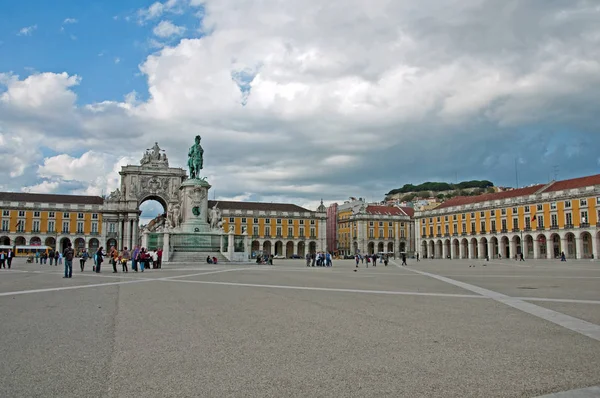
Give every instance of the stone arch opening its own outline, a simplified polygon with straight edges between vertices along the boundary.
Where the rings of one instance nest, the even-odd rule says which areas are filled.
[[[581,249],[580,254],[581,258],[589,259],[593,258],[593,256],[592,235],[588,232],[582,232],[580,236],[581,242]]]
[[[530,235],[526,235],[524,238],[524,256],[527,258],[532,259],[534,256],[534,244],[533,237]]]
[[[537,236],[536,242],[533,243],[538,245],[538,248],[539,258],[548,258],[547,247],[547,240],[545,235],[541,234]]]
[[[461,245],[463,254],[462,254],[461,258],[466,259],[470,258],[469,257],[469,243],[467,239],[465,238],[464,237],[461,241]]]
[[[435,256],[435,250],[434,241],[432,240],[433,241],[429,241],[429,248],[428,253],[429,251],[429,256],[430,258],[434,258]]]
[[[457,259],[460,258],[460,244],[458,239],[454,239],[452,242],[452,249],[451,256],[453,259]]]
[[[7,236],[4,236],[0,237],[0,245],[10,245],[11,243],[11,241],[9,237]]]
[[[91,238],[89,241],[88,246],[88,252],[91,253],[95,253],[99,248],[99,240],[95,238]]]
[[[305,243],[302,241],[301,240],[298,244],[298,253],[297,253],[299,256],[304,257],[306,256],[306,252]]]
[[[384,251],[384,244],[383,242],[379,242],[378,245],[378,253],[380,253]]]
[[[265,241],[263,244],[263,254],[271,254],[272,252],[272,245],[270,241]]]
[[[294,244],[292,241],[288,241],[286,244],[286,258],[290,258],[295,254],[294,251]]]
[[[470,244],[470,257],[471,259],[475,259],[479,258],[479,250],[478,243],[476,238],[472,238]]]
[[[511,258],[510,242],[509,238],[507,236],[503,236],[500,241],[500,253],[503,258]]]
[[[42,242],[40,237],[36,236],[35,236],[30,239],[29,245],[36,246],[41,246]]]
[[[57,248],[56,247],[56,239],[53,237],[47,237],[44,242],[45,246],[51,247],[53,249]]]
[[[563,250],[560,237],[558,234],[552,234],[551,237],[553,252],[554,253],[551,253],[553,257],[551,258],[559,258]]]
[[[569,232],[565,236],[567,243],[567,250],[566,254],[567,258],[569,258],[573,259],[577,258],[577,251],[575,235],[574,234]]]
[[[523,253],[522,248],[522,244],[521,239],[518,235],[514,235],[516,236],[513,236],[512,240],[515,246],[515,253],[512,253],[513,257],[515,255],[517,255],[517,256]]]
[[[105,250],[109,251],[111,247],[117,247],[117,240],[114,238],[110,238],[112,239],[108,239],[106,245]],[[148,249],[147,247],[146,249]]]
[[[405,253],[406,251],[406,242],[401,240],[399,249],[400,253]]]
[[[74,246],[73,248],[76,254],[82,252],[85,248],[85,240],[82,238],[76,238],[74,242]]]
[[[27,244],[26,241],[26,240],[23,236],[19,236],[15,238],[15,246],[23,246]]]
[[[445,253],[445,257],[447,258],[451,257],[451,243],[450,239],[446,239],[443,244],[443,250]]]
[[[443,244],[441,240],[437,240],[435,243],[435,257],[438,258],[443,258]]]
[[[389,242],[387,246],[387,252],[389,253],[393,253],[394,251],[394,244],[391,242]]]
[[[494,236],[490,238],[491,248],[491,253],[489,253],[491,259],[499,257],[498,256],[498,241],[497,237]]]
[[[316,253],[316,242],[312,241],[310,242],[309,243],[309,251],[311,254]]]
[[[276,241],[274,247],[275,255],[280,256],[283,254],[283,242],[281,241]]]
[[[60,241],[60,251],[63,252],[68,246],[71,242],[70,238],[66,237],[62,237]]]
[[[489,252],[488,240],[486,237],[482,237],[480,240],[480,252],[478,258],[487,258],[491,256],[491,254]]]
[[[368,243],[367,254],[371,255],[373,254],[375,249],[375,245],[374,242],[370,242]]]
[[[422,241],[421,246],[421,252],[422,258],[428,258],[428,246],[427,241]]]

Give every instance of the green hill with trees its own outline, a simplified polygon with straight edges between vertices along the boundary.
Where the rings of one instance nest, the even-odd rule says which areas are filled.
[[[386,194],[386,198],[393,196],[399,197],[402,201],[411,201],[416,198],[427,198],[431,196],[436,196],[440,199],[446,199],[457,196],[466,196],[479,195],[488,192],[493,192],[494,185],[491,181],[485,180],[472,180],[470,181],[464,181],[456,184],[441,182],[426,182],[418,185],[406,184],[400,188],[393,189]]]

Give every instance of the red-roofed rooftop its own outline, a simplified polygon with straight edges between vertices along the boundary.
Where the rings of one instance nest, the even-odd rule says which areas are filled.
[[[543,192],[554,192],[563,190],[567,190],[586,187],[589,186],[600,185],[600,174],[595,175],[576,178],[567,180],[557,181]]]
[[[397,207],[393,206],[377,205],[368,205],[366,209],[367,214],[382,215],[393,215],[391,216],[400,215],[404,215],[403,211]]]
[[[498,200],[531,195],[542,189],[546,185],[540,184],[533,186],[506,191],[475,196],[463,196],[455,197],[446,201],[436,208],[435,210],[451,207],[460,206],[488,201]]]

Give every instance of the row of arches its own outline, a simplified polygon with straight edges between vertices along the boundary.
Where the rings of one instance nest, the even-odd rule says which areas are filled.
[[[281,255],[285,255],[285,257],[289,258],[293,255],[298,255],[302,257],[306,255],[308,248],[308,253],[316,253],[317,249],[317,245],[315,241],[310,241],[307,246],[304,241],[297,242],[297,248],[294,241],[289,241],[285,243],[282,241],[276,241],[273,243],[267,240],[262,243],[256,240],[252,242],[251,248],[252,252],[256,252],[261,251],[266,254]]]
[[[577,235],[570,232],[561,236],[557,233],[552,234],[548,237],[544,234],[533,236],[529,234],[523,236],[517,235],[510,236],[474,238],[426,240],[421,241],[421,255],[425,258],[449,258],[482,259],[487,257],[492,258],[513,258],[522,254],[526,258],[535,259],[558,258],[563,252],[567,258],[577,259],[582,258],[598,258],[597,252],[600,242],[600,231],[594,237],[590,232],[584,231]]]
[[[24,246],[28,245],[33,246],[46,246],[63,251],[70,242],[76,252],[79,252],[86,248],[91,252],[95,252],[100,246],[100,241],[96,238],[90,238],[86,245],[86,242],[84,238],[77,238],[73,240],[67,237],[60,238],[57,245],[57,241],[55,237],[47,237],[43,240],[38,236],[33,236],[28,240],[22,236],[16,236],[13,241],[7,236],[0,236],[0,245],[13,246]],[[117,243],[115,239],[108,239],[106,248]]]

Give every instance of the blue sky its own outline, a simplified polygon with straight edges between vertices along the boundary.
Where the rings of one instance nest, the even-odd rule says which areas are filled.
[[[574,2],[471,0],[421,0],[416,8],[414,0],[355,0],[349,8],[347,0],[259,1],[219,0],[49,1],[6,1],[0,4],[0,161],[0,190],[105,195],[118,187],[120,166],[138,163],[144,150],[157,142],[167,152],[172,167],[185,167],[187,150],[195,135],[200,133],[205,151],[204,175],[210,180],[218,200],[284,201],[316,209],[322,197],[326,204],[352,196],[380,200],[386,192],[407,183],[483,179],[505,186],[515,185],[514,160],[519,164],[519,185],[547,182],[557,165],[559,179],[599,173],[600,120],[596,117],[600,104],[600,10],[594,2]]]
[[[118,1],[29,0],[21,2],[3,2],[0,11],[0,71],[11,71],[23,78],[36,72],[66,72],[82,77],[82,82],[73,90],[77,93],[78,105],[109,100],[122,100],[127,93],[135,90],[141,99],[147,98],[147,84],[138,67],[148,54],[158,50],[149,42],[155,25],[151,21],[141,22],[137,11],[149,7],[153,2],[138,0]],[[169,14],[167,19],[177,25],[187,27],[187,37],[199,37],[199,22],[196,13]],[[32,30],[26,34],[19,33],[24,27]],[[169,43],[176,42],[177,38],[161,41]]]

